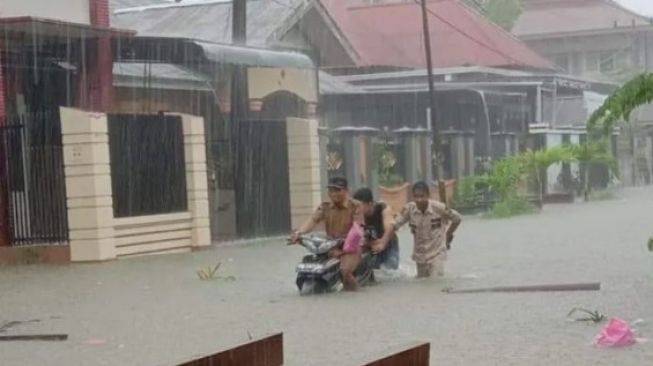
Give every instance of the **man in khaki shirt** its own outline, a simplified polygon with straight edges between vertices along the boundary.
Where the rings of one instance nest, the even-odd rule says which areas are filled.
[[[459,213],[446,207],[443,203],[429,199],[429,186],[423,182],[418,182],[412,187],[413,201],[408,203],[396,218],[394,227],[396,231],[408,222],[414,237],[414,249],[412,258],[417,263],[417,277],[431,277],[435,266],[439,276],[444,276],[444,261],[446,260],[448,247],[453,239],[453,235],[461,222],[461,217]]]
[[[354,221],[363,226],[363,217],[360,203],[350,197],[348,189],[348,183],[346,179],[342,177],[335,177],[329,180],[328,188],[330,201],[324,202],[317,208],[311,219],[304,223],[301,228],[294,232],[291,237],[291,242],[296,243],[300,235],[308,233],[314,229],[319,224],[324,223],[326,233],[329,238],[334,239],[340,238],[344,239],[351,229]],[[360,262],[361,258],[361,253],[360,249],[354,253],[345,253],[339,248],[334,248],[329,254],[333,257],[339,257],[342,281],[345,289],[353,291],[357,289],[357,282],[353,274]]]

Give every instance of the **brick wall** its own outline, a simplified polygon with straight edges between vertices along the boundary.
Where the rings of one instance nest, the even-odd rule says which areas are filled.
[[[103,36],[94,41],[93,51],[90,55],[89,66],[89,108],[98,111],[107,111],[110,107],[112,100],[113,89],[112,70],[112,56],[111,39],[107,36]],[[91,25],[101,27],[110,27],[109,0],[89,0],[90,15]]]
[[[107,27],[110,25],[109,8],[109,0],[89,0],[90,16],[91,24],[96,26]]]

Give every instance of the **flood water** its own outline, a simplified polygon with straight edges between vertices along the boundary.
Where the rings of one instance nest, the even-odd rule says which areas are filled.
[[[624,350],[602,350],[590,346],[600,326],[568,322],[565,315],[576,305],[628,320],[645,319],[638,327],[638,336],[653,338],[653,254],[646,250],[646,241],[653,231],[650,212],[653,195],[652,189],[626,189],[615,199],[584,204],[546,206],[543,213],[500,221],[466,216],[451,252],[444,279],[414,280],[408,232],[401,235],[402,256],[401,273],[381,276],[379,284],[359,292],[300,298],[294,286],[294,266],[303,253],[300,247],[286,247],[284,241],[272,240],[229,246],[188,254],[139,258],[99,264],[76,264],[68,266],[25,266],[0,268],[0,322],[41,320],[17,325],[10,331],[25,333],[69,333],[68,342],[26,342],[0,343],[1,365],[170,365],[195,355],[215,352],[248,339],[276,332],[284,332],[286,365],[346,365],[415,341],[431,342],[432,365],[645,365],[653,358],[653,342],[639,344]],[[453,295],[440,292],[445,287],[463,288],[502,285],[525,285],[597,281],[603,285],[600,292]],[[236,280],[199,281],[196,271],[222,261],[219,274]]]

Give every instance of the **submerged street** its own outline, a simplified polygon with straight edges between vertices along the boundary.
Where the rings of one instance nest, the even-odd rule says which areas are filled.
[[[567,321],[566,314],[577,305],[631,321],[642,318],[644,322],[635,326],[639,337],[653,338],[653,253],[647,251],[646,242],[653,233],[653,190],[645,187],[621,191],[617,198],[608,201],[546,206],[542,213],[505,220],[466,217],[453,244],[444,279],[414,280],[415,265],[410,261],[411,238],[406,231],[401,235],[402,261],[400,274],[380,275],[379,284],[356,293],[343,293],[305,298],[299,297],[294,286],[294,266],[304,253],[301,247],[286,247],[282,240],[263,240],[254,243],[222,246],[190,254],[148,257],[93,264],[0,267],[0,325],[13,321],[40,320],[14,326],[4,334],[68,333],[68,342],[0,342],[0,364],[4,366],[23,365],[171,365],[195,355],[213,353],[244,341],[277,332],[284,332],[286,365],[356,365],[356,361],[414,341],[431,342],[432,365],[646,365],[653,359],[653,341],[618,350],[597,349],[590,345],[601,326]],[[523,285],[601,281],[601,292],[496,294],[443,294],[443,287],[465,288],[504,285]],[[200,282],[195,271],[223,262],[218,274],[225,278]]]

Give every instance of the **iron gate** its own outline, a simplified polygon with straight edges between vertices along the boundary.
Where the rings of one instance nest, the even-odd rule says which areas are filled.
[[[58,111],[45,113],[41,112],[27,115],[14,116],[7,119],[6,124],[0,127],[0,151],[2,162],[0,177],[4,202],[6,235],[11,245],[50,244],[68,244],[68,228],[65,181],[60,123]]]
[[[251,121],[239,121],[238,126],[238,133],[236,163],[236,177],[235,181],[237,216],[237,230],[240,237],[258,237],[282,234],[287,234],[290,230],[290,202],[286,124],[284,120],[255,120]]]

